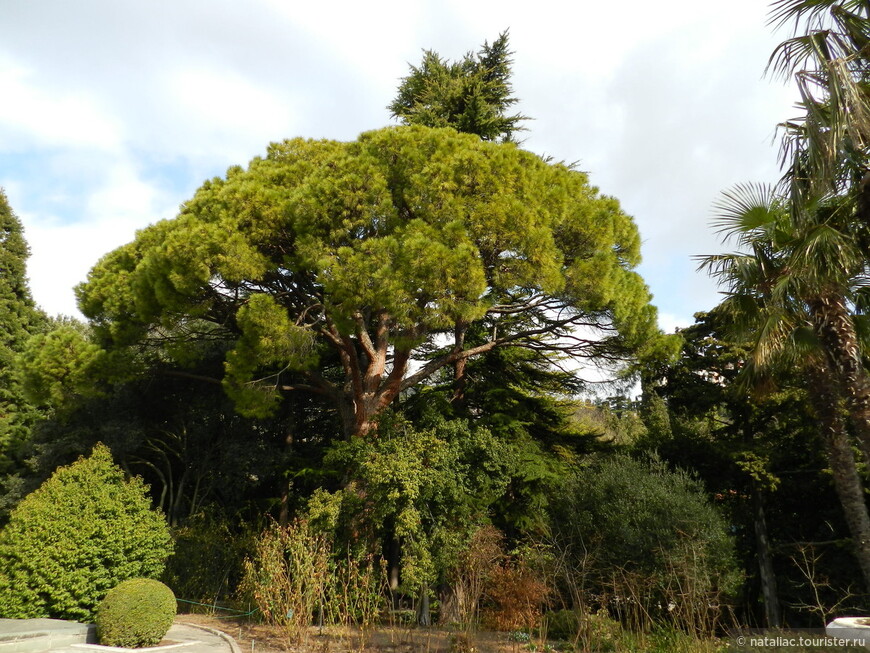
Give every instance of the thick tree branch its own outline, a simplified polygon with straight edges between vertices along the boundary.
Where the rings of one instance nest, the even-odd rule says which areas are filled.
[[[414,374],[404,379],[401,386],[402,391],[429,377],[443,367],[459,360],[466,359],[506,345],[522,346],[539,351],[559,351],[579,355],[585,349],[595,349],[595,356],[603,356],[605,347],[597,341],[580,339],[568,334],[559,334],[564,337],[575,338],[579,343],[568,346],[552,342],[545,342],[535,339],[540,336],[551,335],[566,327],[581,326],[589,324],[578,321],[584,319],[582,315],[575,315],[570,317],[551,321],[538,328],[517,332],[500,338],[496,336],[497,331],[494,327],[492,339],[481,345],[467,349],[458,349],[454,347],[450,352],[428,362]],[[611,360],[622,360],[616,357]]]
[[[378,393],[377,404],[378,409],[384,408],[396,398],[403,388],[403,379],[404,375],[407,370],[407,364],[410,357],[410,350],[405,349],[396,351],[393,358],[393,368]]]
[[[376,360],[377,354],[375,347],[368,332],[364,318],[361,312],[358,311],[354,313],[355,330],[357,338],[364,352],[369,360],[369,366]]]

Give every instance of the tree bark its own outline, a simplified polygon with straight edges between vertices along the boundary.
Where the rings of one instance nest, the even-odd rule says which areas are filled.
[[[467,385],[467,375],[466,373],[467,359],[462,358],[454,362],[454,369],[453,392],[451,402],[457,409],[462,409],[465,404],[465,393]]]
[[[858,473],[855,458],[849,442],[833,374],[823,363],[809,370],[813,380],[810,389],[810,394],[825,443],[833,478],[834,486],[853,540],[855,555],[862,573],[865,589],[870,589],[870,516],[867,509],[863,484]]]
[[[765,626],[769,628],[777,628],[781,626],[781,612],[779,604],[776,576],[773,566],[762,492],[757,481],[753,479],[750,486],[753,506],[753,520],[763,601],[765,613]]]
[[[340,394],[337,400],[343,431],[344,438],[348,440],[354,435],[356,426],[356,412],[352,394],[346,392]]]
[[[429,595],[429,590],[428,586],[424,584],[421,588],[420,595],[420,599],[417,614],[417,625],[426,627],[431,626],[430,604]]]
[[[845,299],[841,293],[832,293],[807,302],[812,312],[813,326],[825,352],[828,362],[836,377],[836,381],[846,402],[851,423],[866,465],[870,463],[870,376],[863,364],[857,334]]]
[[[452,405],[460,410],[464,408],[465,400],[465,394],[467,383],[467,358],[459,358],[453,362],[454,371],[453,390],[451,401]],[[461,352],[464,347],[466,333],[468,325],[462,322],[458,322],[454,330],[454,352]]]

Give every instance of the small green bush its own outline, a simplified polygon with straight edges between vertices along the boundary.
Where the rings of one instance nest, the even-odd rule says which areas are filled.
[[[176,613],[176,599],[171,589],[159,581],[143,578],[128,579],[110,590],[98,607],[96,615],[97,634],[100,644],[108,646],[139,647],[154,646],[161,641],[171,626]]]
[[[167,524],[161,514],[152,510],[145,486],[139,478],[127,479],[123,470],[113,464],[109,448],[98,444],[89,458],[82,457],[72,465],[58,469],[41,487],[26,497],[12,513],[9,523],[0,533],[0,618],[29,618],[50,617],[88,622],[92,621],[98,604],[110,589],[128,578],[159,576],[171,551],[171,541]]]
[[[571,641],[577,638],[580,632],[582,623],[580,613],[574,610],[561,610],[545,613],[544,620],[546,628],[546,634],[549,639]]]

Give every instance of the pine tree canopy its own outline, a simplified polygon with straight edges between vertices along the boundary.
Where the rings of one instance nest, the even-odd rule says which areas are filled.
[[[348,435],[366,433],[374,417],[401,392],[457,361],[508,345],[611,362],[650,354],[668,346],[660,336],[648,289],[634,269],[640,259],[638,230],[614,199],[599,195],[583,173],[546,162],[512,144],[492,144],[452,130],[410,126],[367,132],[354,142],[291,140],[271,145],[266,156],[205,183],[175,219],[163,221],[140,232],[135,241],[106,255],[78,290],[80,305],[107,346],[127,346],[158,338],[169,344],[184,342],[179,359],[190,355],[192,340],[227,341],[224,386],[243,412],[260,415],[274,406],[281,392],[304,389],[332,398],[341,410]],[[487,317],[494,324],[486,338],[469,346],[464,339],[470,325]],[[453,346],[411,370],[412,358],[425,358],[438,337],[452,339]],[[324,374],[319,363],[330,350],[344,373],[340,380]]]

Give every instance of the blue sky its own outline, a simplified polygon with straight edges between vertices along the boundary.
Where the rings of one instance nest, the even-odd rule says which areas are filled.
[[[49,313],[76,314],[72,289],[103,254],[132,239],[137,228],[171,216],[204,180],[264,152],[268,142],[295,136],[351,140],[361,132],[391,123],[386,109],[399,80],[427,47],[454,59],[509,27],[514,55],[514,87],[521,112],[532,117],[523,147],[567,161],[577,161],[603,193],[617,197],[639,226],[644,243],[641,272],[653,291],[665,330],[690,323],[693,314],[717,303],[715,284],[696,271],[692,256],[722,249],[708,225],[717,193],[739,182],[777,179],[775,125],[794,114],[794,93],[783,83],[762,77],[768,55],[783,35],[766,26],[766,4],[759,0],[712,3],[689,0],[602,2],[594,0],[520,2],[506,1],[301,2],[286,0],[177,0],[171,3],[119,2],[112,0],[1,0],[0,9],[0,183],[24,225],[32,251],[29,274],[35,298]]]

